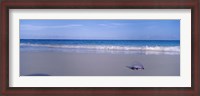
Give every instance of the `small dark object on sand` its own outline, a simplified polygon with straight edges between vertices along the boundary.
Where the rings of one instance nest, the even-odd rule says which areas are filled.
[[[135,63],[131,66],[126,66],[130,69],[135,70],[144,70],[144,67],[141,63],[137,62],[133,62]]]
[[[36,73],[38,74],[34,74],[26,75],[27,76],[51,76],[47,74]]]

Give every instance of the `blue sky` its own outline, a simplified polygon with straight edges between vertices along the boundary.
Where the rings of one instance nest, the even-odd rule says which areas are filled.
[[[20,38],[23,39],[85,39],[116,40],[180,40],[180,20],[20,20]]]

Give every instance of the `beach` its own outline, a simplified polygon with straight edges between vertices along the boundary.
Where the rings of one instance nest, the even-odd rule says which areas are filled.
[[[149,54],[144,55],[138,54],[117,54],[95,53],[90,53],[72,52],[50,51],[20,51],[20,76],[180,76],[180,55],[173,55],[157,54],[159,55],[153,54]],[[144,70],[133,70],[129,68],[126,66],[130,66],[136,62],[140,62],[144,67]]]
[[[125,19],[85,19],[47,20],[28,20],[20,20],[20,64],[20,76],[180,76],[180,57],[181,53],[180,38],[180,20],[155,20],[147,19],[149,20]]]

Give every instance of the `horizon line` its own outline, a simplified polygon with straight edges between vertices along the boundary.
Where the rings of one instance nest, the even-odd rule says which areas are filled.
[[[31,38],[29,39],[36,40],[139,40],[137,39],[43,39],[39,38],[41,39],[35,39]],[[175,39],[170,39],[172,40],[173,40]],[[165,39],[168,40],[169,40],[169,39]],[[26,37],[25,39],[27,39]],[[178,41],[177,39],[176,41]],[[21,39],[20,38],[20,40],[21,40]],[[155,40],[156,40],[156,39],[155,38]],[[157,40],[158,40],[158,39],[157,38]],[[179,41],[180,41],[180,40],[179,39]]]

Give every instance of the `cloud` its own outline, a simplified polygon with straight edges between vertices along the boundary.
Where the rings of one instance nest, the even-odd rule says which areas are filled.
[[[97,25],[104,26],[109,26],[106,24],[99,24]]]
[[[124,23],[111,23],[111,25],[120,26],[127,25]]]
[[[122,26],[127,24],[124,23],[110,23],[106,24],[97,24],[100,26],[113,27],[117,27]]]
[[[69,24],[67,25],[53,26],[45,26],[31,25],[20,25],[20,29],[23,30],[39,30],[48,29],[53,28],[51,29],[60,28],[67,28],[76,27],[80,27],[84,25],[78,24]]]
[[[150,25],[145,27],[148,29],[155,29],[159,27],[156,25]]]

